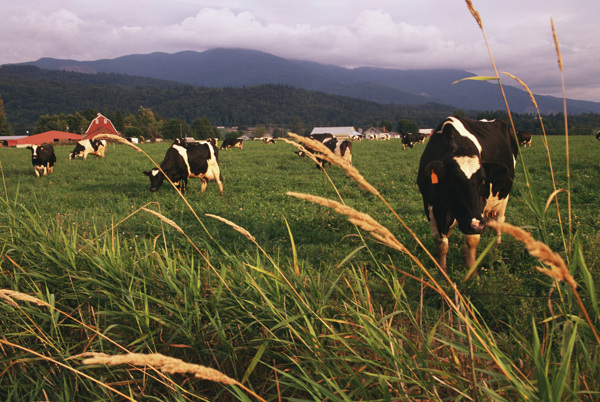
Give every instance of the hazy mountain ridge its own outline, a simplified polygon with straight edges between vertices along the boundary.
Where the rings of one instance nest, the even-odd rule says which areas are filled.
[[[415,105],[431,102],[449,105],[466,110],[502,110],[505,106],[496,83],[468,81],[452,84],[456,80],[475,75],[463,70],[402,70],[361,67],[352,69],[306,61],[281,58],[264,52],[244,49],[223,49],[219,48],[201,52],[187,51],[170,54],[159,52],[142,55],[129,55],[116,58],[91,61],[80,61],[43,58],[34,62],[24,63],[47,69],[86,72],[113,73],[153,78],[206,87],[243,87],[267,84],[282,84],[337,95],[343,95],[383,103],[393,103]],[[528,94],[521,89],[505,85],[505,91],[512,111],[520,113],[531,113],[535,112]],[[562,99],[548,96],[535,96],[542,113],[558,113],[563,111]],[[573,114],[593,112],[600,113],[600,102],[568,100],[568,111]]]

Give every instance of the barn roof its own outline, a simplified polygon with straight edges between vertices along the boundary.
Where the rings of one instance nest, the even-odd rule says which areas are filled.
[[[96,135],[101,134],[107,134],[120,135],[110,120],[104,116],[100,113],[98,113],[96,118],[92,120],[88,128],[82,138],[85,139],[93,139]]]
[[[13,146],[22,147],[29,145],[41,145],[45,143],[67,142],[78,141],[82,139],[82,137],[80,134],[76,134],[60,131],[52,130],[46,132],[24,137],[18,139],[14,142],[14,146],[9,140],[9,146]]]
[[[357,130],[352,126],[342,126],[340,127],[314,127],[311,134],[324,134],[329,133],[335,136],[349,136]]]

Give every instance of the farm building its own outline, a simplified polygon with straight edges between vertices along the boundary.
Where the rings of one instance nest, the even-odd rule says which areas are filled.
[[[348,126],[346,127],[314,127],[310,135],[317,134],[324,134],[328,133],[332,134],[335,138],[347,138],[354,135],[362,136],[353,126]]]
[[[394,138],[398,134],[396,133],[387,131],[385,127],[370,127],[368,130],[364,131],[365,139],[385,139]]]
[[[83,135],[82,139],[93,139],[96,135],[103,134],[107,134],[120,135],[110,120],[104,116],[100,113],[98,113],[96,118],[92,120],[92,121],[86,131]]]
[[[19,137],[11,137],[18,139],[7,140],[8,146],[21,147],[25,147],[29,145],[41,145],[45,143],[56,144],[69,144],[81,140],[82,135],[53,130],[42,133],[29,136]]]

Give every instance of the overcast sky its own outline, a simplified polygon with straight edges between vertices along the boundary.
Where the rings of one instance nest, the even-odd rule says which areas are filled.
[[[349,67],[368,66],[401,69],[459,68],[480,75],[492,75],[493,71],[482,33],[463,0],[140,0],[54,0],[50,2],[35,0],[4,1],[0,31],[0,64],[34,61],[42,57],[65,58],[84,61],[160,51],[170,53],[186,50],[202,51],[210,48],[221,47],[254,49],[284,57]],[[551,27],[553,17],[563,59],[567,98],[600,101],[600,23],[600,0],[473,0],[474,7],[478,10],[499,71],[511,73],[525,82],[534,93],[562,97],[561,80]],[[502,79],[506,84],[515,83],[507,77]]]

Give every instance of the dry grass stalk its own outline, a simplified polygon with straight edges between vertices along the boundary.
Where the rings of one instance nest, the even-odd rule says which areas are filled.
[[[300,144],[296,142],[288,140],[289,139],[282,138],[283,141],[295,147],[300,151],[307,155],[313,161],[318,164],[319,162],[313,153],[308,150]],[[289,133],[292,134],[294,133]]]
[[[525,245],[531,255],[537,258],[551,268],[547,269],[540,267],[535,267],[538,271],[559,281],[565,281],[575,291],[577,285],[573,277],[570,273],[564,261],[559,254],[554,252],[543,242],[535,240],[531,234],[520,228],[507,223],[501,223],[494,221],[490,221],[486,223],[491,228],[501,232],[509,234]]]
[[[129,146],[139,152],[143,152],[141,149],[129,141],[124,138],[117,135],[109,134],[99,134],[93,138],[102,140],[103,139],[115,141]]]
[[[203,366],[194,364],[186,363],[184,361],[157,353],[153,354],[141,354],[133,353],[122,355],[114,355],[112,356],[101,353],[94,353],[92,358],[85,359],[82,363],[86,365],[100,364],[109,365],[131,364],[137,366],[151,366],[159,369],[163,372],[169,374],[181,373],[182,374],[191,373],[197,378],[230,385],[239,385],[238,381],[227,376],[217,370]]]
[[[39,306],[49,307],[51,308],[52,306],[45,302],[37,298],[30,295],[15,291],[6,289],[0,289],[0,298],[6,300],[9,304],[13,306],[17,306],[13,299],[29,302],[33,303]]]
[[[553,38],[555,46],[558,59],[558,63],[560,71],[563,72],[563,66],[562,57],[558,40],[555,27],[554,24],[553,18],[551,18],[551,23]]]
[[[480,15],[476,9],[474,7],[471,1],[472,0],[465,0],[468,8],[471,13],[476,21],[479,27],[483,30],[483,26]]]
[[[520,79],[512,74],[505,72],[502,73],[512,78],[517,81],[520,85],[522,85],[526,92],[529,94],[530,98],[536,109],[536,110],[539,109],[535,98],[532,92],[526,84]]]
[[[219,216],[211,214],[204,214],[207,216],[213,218],[222,222],[228,225],[238,232],[245,236],[246,238],[255,243],[256,243],[256,240],[254,236],[250,234],[247,230],[228,220]]]
[[[344,169],[348,175],[358,183],[361,188],[365,189],[375,195],[381,197],[380,193],[369,183],[366,180],[355,167],[340,157],[337,156],[324,145],[320,142],[309,138],[303,137],[293,133],[288,133],[292,138],[302,143],[320,153],[319,157],[329,162],[337,165]]]
[[[141,209],[147,212],[156,216],[163,222],[174,228],[179,232],[187,237],[187,236],[183,230],[173,221],[167,218],[163,215],[156,211],[143,207]]]
[[[376,238],[391,247],[402,252],[408,253],[408,250],[395,237],[389,230],[374,219],[370,215],[357,211],[350,207],[329,199],[308,194],[292,192],[286,192],[287,195],[302,199],[328,207],[343,215],[347,216],[350,222],[371,233]]]

